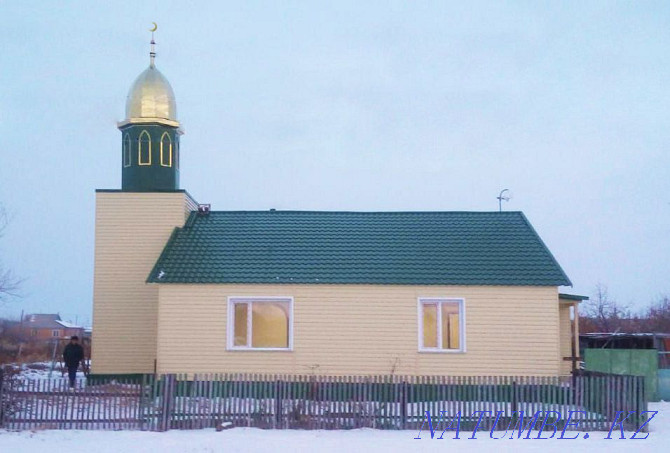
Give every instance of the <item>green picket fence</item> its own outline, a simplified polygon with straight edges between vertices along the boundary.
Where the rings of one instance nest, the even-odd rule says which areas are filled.
[[[578,421],[580,430],[609,430],[619,412],[635,412],[623,423],[624,429],[635,430],[644,423],[647,404],[643,377],[610,375],[564,377],[450,376],[326,376],[233,373],[229,374],[166,375],[159,377],[152,375],[131,376],[124,379],[108,376],[78,382],[76,390],[70,391],[65,380],[31,381],[14,379],[1,387],[0,425],[12,429],[56,428],[61,429],[135,429],[161,431],[172,429],[224,428],[238,426],[283,429],[349,429],[367,427],[381,429],[418,429],[427,421],[428,413],[435,427],[459,419],[461,430],[469,430],[478,424],[483,429],[514,427],[522,410],[526,420],[539,412],[539,424],[546,418],[561,429],[572,411],[571,423]]]

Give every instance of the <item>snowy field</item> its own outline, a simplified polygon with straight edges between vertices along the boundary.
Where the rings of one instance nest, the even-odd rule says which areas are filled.
[[[605,439],[607,432],[591,432],[586,439],[583,432],[565,433],[568,438],[578,434],[579,438],[574,440],[490,439],[488,432],[479,432],[475,440],[467,439],[472,433],[462,431],[460,440],[452,440],[453,434],[446,433],[444,440],[430,440],[430,433],[422,432],[422,440],[415,440],[417,431],[383,431],[368,429],[336,431],[263,430],[251,428],[238,428],[217,432],[212,429],[189,431],[171,431],[163,433],[128,431],[32,431],[16,432],[0,431],[0,452],[85,452],[89,453],[120,452],[144,452],[159,453],[182,452],[271,452],[275,453],[314,452],[335,452],[358,453],[474,451],[478,452],[517,453],[540,451],[550,453],[563,451],[606,452],[667,452],[670,445],[670,403],[650,403],[650,410],[660,411],[651,423],[651,430],[647,439],[630,440],[632,433],[626,433],[627,440],[618,440],[618,432],[609,440]]]

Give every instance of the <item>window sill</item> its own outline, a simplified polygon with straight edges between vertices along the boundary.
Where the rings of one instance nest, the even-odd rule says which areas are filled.
[[[227,350],[230,351],[258,351],[263,352],[272,351],[277,352],[275,351],[284,352],[293,352],[293,348],[259,348],[239,347],[228,347]]]
[[[463,349],[418,349],[419,354],[420,353],[426,353],[447,354],[465,354],[467,350]]]

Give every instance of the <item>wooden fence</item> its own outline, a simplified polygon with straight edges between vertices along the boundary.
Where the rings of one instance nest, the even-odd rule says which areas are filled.
[[[430,416],[434,428],[444,429],[447,423],[459,417],[461,430],[471,430],[478,422],[481,429],[504,430],[517,424],[521,410],[524,415],[524,424],[539,411],[538,429],[545,417],[561,429],[572,410],[571,423],[579,422],[578,430],[609,430],[619,412],[635,412],[622,424],[626,430],[636,430],[645,420],[643,412],[647,410],[643,377],[610,375],[604,376],[544,377],[356,376],[314,376],[243,374],[201,374],[197,375],[165,375],[159,378],[149,375],[128,379],[79,381],[74,392],[68,388],[66,379],[36,380],[11,379],[0,390],[0,426],[11,429],[132,429],[162,431],[172,429],[224,428],[238,426],[283,429],[348,429],[366,427],[381,429],[420,429]]]
[[[6,379],[0,391],[0,426],[10,429],[100,429],[109,430],[132,429],[152,429],[148,424],[154,417],[144,390],[154,387],[153,376],[146,376],[141,381],[120,379],[112,381],[100,382],[96,385],[88,385],[85,379],[78,379],[75,388],[71,389],[67,378],[41,379],[24,379],[16,378]]]

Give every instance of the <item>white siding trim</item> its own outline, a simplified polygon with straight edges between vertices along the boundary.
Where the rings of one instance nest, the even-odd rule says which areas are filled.
[[[424,353],[464,353],[467,351],[466,344],[466,314],[465,299],[458,297],[418,297],[417,302],[417,331],[418,351]],[[436,348],[423,348],[423,320],[422,305],[425,303],[434,303],[438,304],[437,315],[438,341],[441,346],[442,338],[442,311],[439,304],[443,302],[457,302],[459,305],[459,349],[444,349],[440,346]]]
[[[257,297],[245,296],[229,296],[227,299],[227,323],[226,327],[227,337],[227,350],[232,351],[293,351],[294,311],[294,299],[290,296],[261,296]],[[251,344],[252,326],[252,319],[249,302],[276,302],[276,301],[289,303],[288,343],[288,348],[256,348],[249,346],[234,346],[234,304],[240,302],[247,303],[247,344]]]

